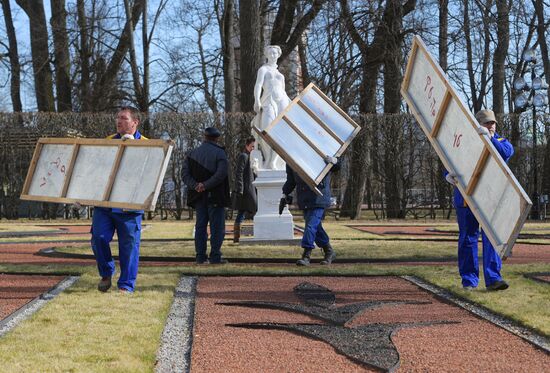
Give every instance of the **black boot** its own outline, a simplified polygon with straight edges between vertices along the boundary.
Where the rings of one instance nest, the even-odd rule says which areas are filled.
[[[335,259],[336,255],[333,249],[330,244],[325,247],[322,248],[322,249],[324,253],[324,259],[319,263],[322,265],[330,265],[334,259]]]
[[[234,224],[234,228],[233,226],[234,231],[233,236],[234,234],[233,241],[234,243],[238,243],[240,241],[241,225],[239,224]]]
[[[302,256],[296,263],[296,265],[301,266],[309,266],[310,264],[310,257],[312,249],[308,249],[304,248]]]

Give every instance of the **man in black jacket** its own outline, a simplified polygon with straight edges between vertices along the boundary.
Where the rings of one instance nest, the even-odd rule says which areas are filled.
[[[218,144],[220,133],[215,127],[207,127],[204,132],[204,141],[200,146],[189,153],[183,165],[182,173],[183,179],[188,188],[187,204],[196,209],[195,241],[196,259],[196,264],[224,264],[228,262],[222,258],[221,248],[225,235],[225,210],[230,204],[228,173],[228,160],[224,147]],[[208,223],[210,223],[211,238],[210,239],[211,249],[209,258],[206,252],[208,235],[207,230]]]

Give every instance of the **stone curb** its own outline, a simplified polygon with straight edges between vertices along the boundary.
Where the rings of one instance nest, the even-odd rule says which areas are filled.
[[[182,372],[189,372],[190,370],[192,339],[197,277],[182,276],[174,292],[174,299],[163,331],[155,365],[155,372],[159,373]]]
[[[449,301],[479,317],[488,321],[502,328],[539,348],[550,355],[550,338],[541,335],[525,327],[510,319],[495,313],[482,306],[454,295],[446,290],[421,279],[415,276],[410,276],[406,275],[401,277],[430,292],[444,299]]]
[[[74,284],[79,278],[79,276],[68,276],[51,289],[35,298],[28,303],[11,314],[0,322],[0,337],[2,337],[14,328],[20,323],[30,317],[30,316],[41,308],[49,301]]]

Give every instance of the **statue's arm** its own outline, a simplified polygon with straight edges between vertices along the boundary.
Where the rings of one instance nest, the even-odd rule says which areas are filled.
[[[255,100],[254,107],[255,112],[259,113],[261,109],[261,96],[265,75],[265,69],[262,67],[258,70],[257,77],[254,89],[254,96]]]

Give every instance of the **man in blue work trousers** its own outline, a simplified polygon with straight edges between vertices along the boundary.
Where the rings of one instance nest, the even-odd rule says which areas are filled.
[[[117,285],[120,292],[134,292],[138,270],[141,226],[143,210],[125,210],[114,208],[95,207],[93,212],[92,227],[92,246],[101,279],[98,285],[98,291],[107,292],[111,286],[111,279],[115,272],[115,263],[111,253],[110,243],[116,230],[118,238],[120,270],[120,274]],[[139,111],[132,107],[123,107],[118,111],[116,120],[117,132],[107,138],[112,139],[120,139],[124,141],[131,139],[141,140],[146,139],[137,129],[139,122]]]
[[[315,244],[323,250],[324,257],[320,264],[323,265],[330,265],[335,258],[335,253],[330,243],[329,237],[322,225],[322,221],[324,217],[325,209],[329,207],[331,202],[330,176],[331,172],[339,170],[340,166],[338,159],[327,155],[324,160],[327,164],[332,162],[333,166],[317,187],[322,192],[321,196],[317,195],[287,163],[286,167],[287,179],[282,188],[285,200],[290,201],[290,195],[296,187],[297,200],[297,204],[304,214],[305,226],[301,243],[303,250],[302,256],[295,264],[299,266],[309,266],[311,253],[315,246]]]
[[[456,187],[457,181],[456,175],[447,172],[446,180],[454,186],[454,204],[456,211],[459,228],[458,255],[458,264],[464,290],[472,290],[478,286],[479,282],[478,253],[479,224],[460,192]],[[510,286],[503,280],[500,272],[502,264],[501,259],[484,232],[481,229],[483,252],[483,269],[486,288],[490,291],[506,290]],[[476,118],[480,125],[478,133],[489,136],[492,144],[506,163],[514,153],[513,147],[509,141],[496,133],[496,122],[495,114],[490,110],[481,110],[476,114]]]
[[[204,140],[200,146],[189,152],[182,167],[182,177],[188,188],[187,192],[187,204],[196,210],[195,238],[196,264],[226,264],[227,262],[222,256],[221,248],[225,235],[225,207],[230,206],[230,199],[228,173],[228,160],[224,147],[219,144],[220,132],[214,127],[209,127],[204,130]],[[207,227],[210,223],[210,240],[211,248],[209,257],[207,253]]]

